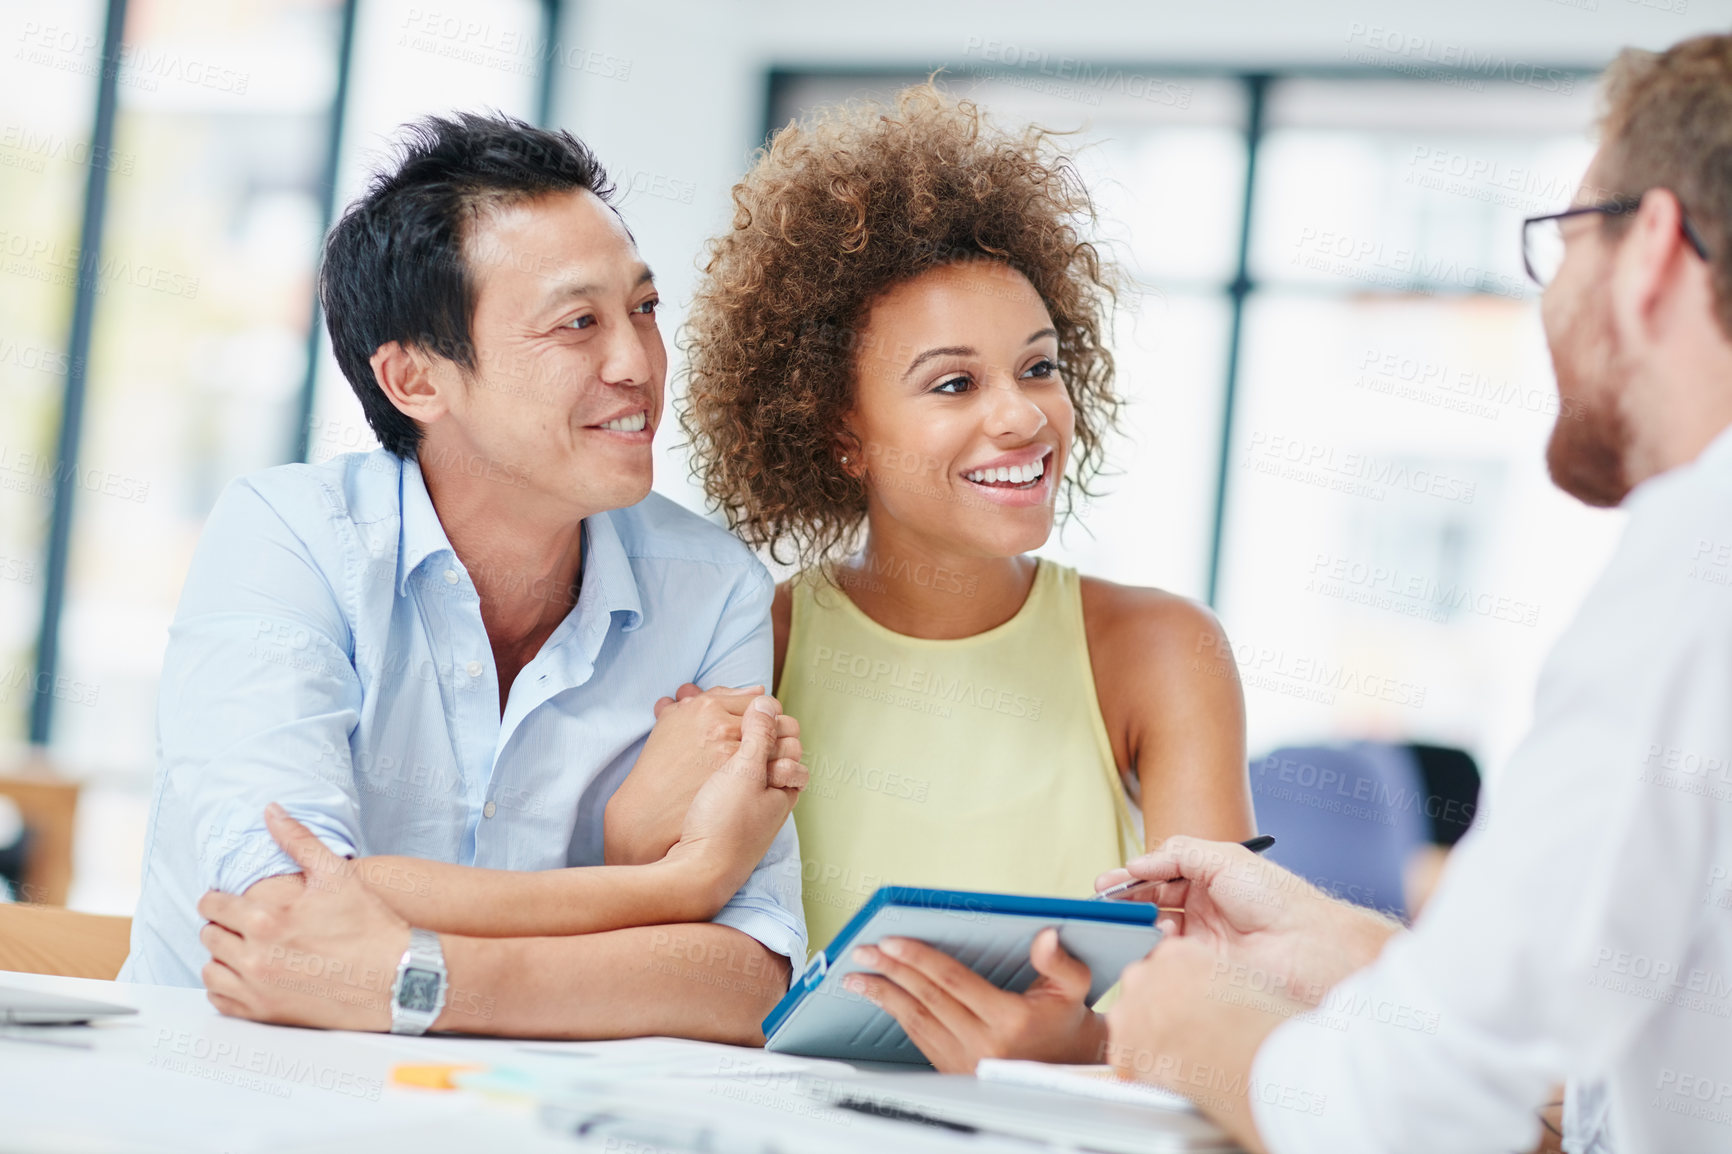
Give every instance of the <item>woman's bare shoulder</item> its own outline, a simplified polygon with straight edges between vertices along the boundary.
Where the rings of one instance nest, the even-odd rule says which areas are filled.
[[[1119,654],[1138,664],[1174,660],[1186,662],[1199,657],[1214,656],[1225,647],[1225,635],[1214,613],[1198,601],[1157,588],[1126,585],[1084,575],[1080,580],[1083,614],[1091,648],[1105,655]]]

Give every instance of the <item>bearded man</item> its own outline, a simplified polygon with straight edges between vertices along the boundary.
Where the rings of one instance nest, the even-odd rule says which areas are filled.
[[[1175,936],[1127,971],[1109,1022],[1112,1059],[1122,1072],[1189,1094],[1251,1150],[1279,1152],[1508,1151],[1532,1145],[1552,1086],[1569,1083],[1561,1137],[1572,1153],[1732,1150],[1732,430],[1732,36],[1701,36],[1658,54],[1626,51],[1608,72],[1601,146],[1570,209],[1524,222],[1527,270],[1545,289],[1542,312],[1562,403],[1546,457],[1555,483],[1591,506],[1625,506],[1630,517],[1619,549],[1542,670],[1532,731],[1499,776],[1412,932],[1338,901],[1237,846],[1175,838],[1129,866],[1129,874],[1169,884],[1151,887]]]

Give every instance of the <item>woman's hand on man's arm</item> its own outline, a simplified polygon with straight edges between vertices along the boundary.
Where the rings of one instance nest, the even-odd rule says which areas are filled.
[[[764,687],[701,689],[690,683],[680,686],[673,697],[662,697],[654,706],[656,722],[634,766],[607,804],[604,817],[604,852],[607,865],[645,864],[661,860],[680,837],[689,807],[701,787],[738,749],[742,716]],[[798,721],[789,715],[777,714],[777,746],[770,761],[771,784],[786,787],[803,781]]]

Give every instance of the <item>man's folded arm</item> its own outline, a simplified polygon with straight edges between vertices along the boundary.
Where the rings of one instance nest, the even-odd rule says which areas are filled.
[[[716,926],[730,927],[748,935],[788,961],[796,974],[805,966],[808,942],[801,896],[801,860],[794,820],[790,815],[765,855],[743,885],[712,920]]]
[[[159,709],[165,804],[185,806],[195,844],[196,888],[238,893],[264,878],[298,871],[276,845],[264,825],[263,807],[276,800],[337,855],[359,851],[358,797],[348,744],[361,708],[361,687],[352,662],[352,636],[331,583],[310,547],[248,481],[231,484],[214,507],[189,572],[166,652]]]
[[[787,989],[790,969],[786,958],[743,933],[721,924],[698,924],[646,927],[570,937],[487,939],[447,935],[441,938],[451,986],[446,1009],[435,1024],[435,1030],[526,1037],[599,1039],[651,1035],[679,1036],[744,1045],[762,1044],[761,1021]]]

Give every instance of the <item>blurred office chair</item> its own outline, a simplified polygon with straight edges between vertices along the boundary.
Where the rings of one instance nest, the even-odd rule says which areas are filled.
[[[1417,917],[1439,883],[1452,848],[1468,830],[1478,807],[1481,777],[1477,762],[1466,750],[1417,742],[1407,746],[1416,759],[1424,785],[1431,822],[1431,845],[1416,852],[1408,861],[1404,876],[1404,893],[1408,919]]]
[[[74,824],[79,785],[55,774],[46,763],[38,760],[0,777],[0,796],[23,822],[24,836],[13,843],[22,853],[6,863],[19,903],[0,903],[0,970],[114,979],[129,950],[130,918],[74,913],[63,908],[72,877]]]
[[[0,795],[12,800],[21,815],[27,832],[22,874],[17,890],[22,901],[51,905],[65,905],[72,877],[74,823],[79,792],[78,784],[54,773],[46,763],[38,759],[0,777]]]
[[[1337,897],[1399,917],[1407,917],[1402,873],[1412,855],[1433,841],[1429,797],[1417,760],[1410,747],[1374,742],[1353,742],[1340,745],[1280,748],[1251,763],[1250,774],[1259,833],[1274,835],[1277,843],[1266,856]]]
[[[130,918],[78,913],[55,907],[24,904],[0,904],[0,970],[113,980],[129,951]]]

